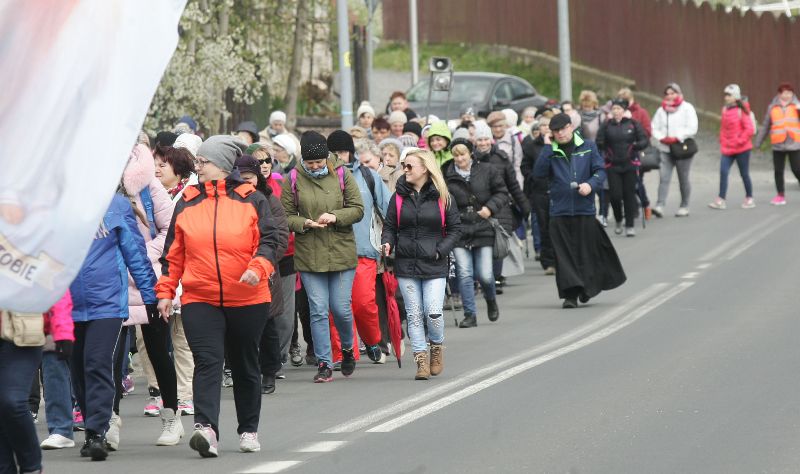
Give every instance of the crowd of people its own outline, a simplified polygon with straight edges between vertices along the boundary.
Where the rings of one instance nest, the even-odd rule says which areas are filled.
[[[174,128],[151,137],[141,132],[83,265],[64,297],[43,316],[2,311],[0,349],[0,472],[42,472],[42,450],[74,447],[74,430],[86,431],[80,455],[101,461],[121,446],[120,404],[133,389],[131,354],[138,353],[149,395],[142,414],[161,418],[161,430],[154,434],[155,445],[176,446],[186,434],[181,416],[194,416],[189,445],[203,457],[218,457],[221,388],[232,386],[241,452],[259,452],[258,430],[262,396],[274,393],[287,364],[315,366],[314,383],[332,382],[335,371],[351,377],[363,356],[376,365],[403,354],[408,336],[418,380],[427,380],[444,372],[445,309],[463,311],[458,328],[474,328],[482,318],[477,300],[482,294],[487,321],[498,322],[505,279],[503,247],[530,238],[544,275],[553,275],[563,308],[570,309],[624,283],[626,276],[607,231],[609,204],[615,221],[614,234],[635,237],[635,220],[664,216],[673,169],[677,169],[681,198],[676,217],[689,216],[691,163],[696,150],[697,114],[676,83],[669,83],[653,119],[626,87],[602,106],[595,92],[582,91],[577,105],[551,101],[542,109],[494,111],[481,118],[467,105],[455,121],[416,115],[402,92],[393,93],[384,114],[365,101],[357,109],[357,126],[327,134],[307,130],[299,136],[286,128],[286,113],[274,111],[263,131],[252,121],[241,122],[231,134],[202,137],[190,116],[182,117]],[[725,210],[729,170],[735,161],[745,184],[744,209],[755,207],[748,165],[757,123],[737,84],[725,86],[721,128],[720,191],[709,207]],[[770,204],[785,205],[783,170],[788,157],[794,175],[800,179],[800,105],[790,84],[781,84],[754,141],[756,146],[771,136],[777,194]],[[641,175],[657,169],[661,175],[657,200],[652,208]],[[42,391],[49,436],[39,444],[35,429]],[[404,334],[392,334],[397,320],[406,321]]]

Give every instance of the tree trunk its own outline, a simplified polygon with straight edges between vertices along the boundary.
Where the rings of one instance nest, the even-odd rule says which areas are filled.
[[[286,107],[287,121],[287,129],[294,129],[296,124],[297,104],[300,83],[303,49],[306,28],[307,0],[297,0],[296,22],[295,26],[291,66],[287,83],[287,88],[284,101]]]

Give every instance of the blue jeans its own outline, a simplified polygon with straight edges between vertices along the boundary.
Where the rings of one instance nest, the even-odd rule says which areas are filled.
[[[531,222],[531,232],[533,239],[533,243],[535,252],[539,253],[541,250],[541,232],[538,220],[535,211],[532,211],[530,216]]]
[[[441,344],[444,340],[444,322],[442,317],[446,283],[446,278],[425,279],[398,277],[399,288],[404,300],[407,315],[408,333],[411,343],[413,352],[427,352],[427,343],[425,333],[425,325],[427,322],[428,337],[432,343]]]
[[[35,426],[29,408],[28,399],[35,374],[39,366],[42,355],[42,347],[18,347],[8,341],[0,340],[0,414],[0,474],[35,471],[42,469],[42,458]]]
[[[749,167],[750,149],[744,152],[730,156],[722,155],[720,165],[720,186],[719,197],[725,200],[728,187],[728,178],[730,170],[734,162],[736,162],[745,187],[746,197],[750,198],[753,194],[751,179],[749,173]]]
[[[477,315],[477,311],[475,299],[475,292],[474,281],[476,277],[480,283],[486,300],[492,300],[496,299],[492,257],[493,249],[492,245],[468,249],[460,247],[454,249],[457,275],[465,314]]]
[[[333,313],[334,324],[339,334],[343,349],[351,349],[353,338],[353,317],[351,305],[352,297],[352,287],[355,274],[355,269],[338,272],[301,272],[301,279],[307,294],[310,309],[311,331],[315,354],[318,360],[332,366],[331,344],[329,322],[329,312]]]
[[[72,388],[69,367],[67,361],[59,360],[54,352],[44,352],[42,362],[43,385],[45,404],[45,411],[49,434],[58,434],[73,440]]]

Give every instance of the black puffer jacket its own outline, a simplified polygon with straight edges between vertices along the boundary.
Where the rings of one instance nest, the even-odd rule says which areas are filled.
[[[612,118],[603,123],[597,135],[596,140],[598,151],[604,156],[606,167],[626,171],[635,165],[634,161],[639,161],[639,151],[647,148],[649,141],[640,123],[627,117],[618,122]]]
[[[400,176],[396,186],[396,192],[392,195],[383,228],[382,243],[390,244],[395,253],[395,274],[399,277],[405,277],[425,279],[444,278],[448,275],[448,255],[459,240],[461,229],[458,207],[452,200],[445,210],[445,228],[443,233],[439,202],[440,194],[430,181],[424,185],[419,193],[406,183],[405,176]],[[399,220],[398,220],[396,199],[399,194],[403,199]]]
[[[451,160],[445,168],[445,177],[451,198],[457,205],[460,212],[461,228],[461,235],[457,247],[471,247],[492,246],[494,242],[494,230],[488,220],[481,217],[476,213],[485,205],[491,212],[495,217],[507,203],[508,191],[502,178],[490,164],[473,161],[469,181],[458,174],[455,168],[455,163]]]
[[[520,167],[524,179],[523,192],[532,200],[533,193],[541,194],[545,194],[549,193],[549,179],[545,178],[537,178],[533,176],[533,167],[545,145],[542,135],[535,138],[529,135],[523,140],[522,145],[523,156]]]
[[[492,145],[492,147],[487,153],[482,153],[476,150],[474,154],[475,160],[484,163],[488,163],[492,164],[497,172],[502,176],[509,193],[509,198],[507,202],[513,202],[517,209],[513,212],[510,205],[503,206],[499,213],[495,216],[506,231],[510,234],[520,225],[522,216],[529,215],[531,210],[529,201],[523,192],[518,183],[513,165],[507,155],[496,147],[496,145]]]

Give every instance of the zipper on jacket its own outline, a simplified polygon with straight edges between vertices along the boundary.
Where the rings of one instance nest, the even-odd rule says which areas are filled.
[[[223,284],[221,275],[221,271],[219,261],[219,257],[217,243],[217,219],[219,198],[219,194],[215,183],[214,190],[214,195],[215,201],[214,208],[213,231],[213,241],[214,251],[218,280],[220,287],[220,307],[224,306],[223,288]]]

